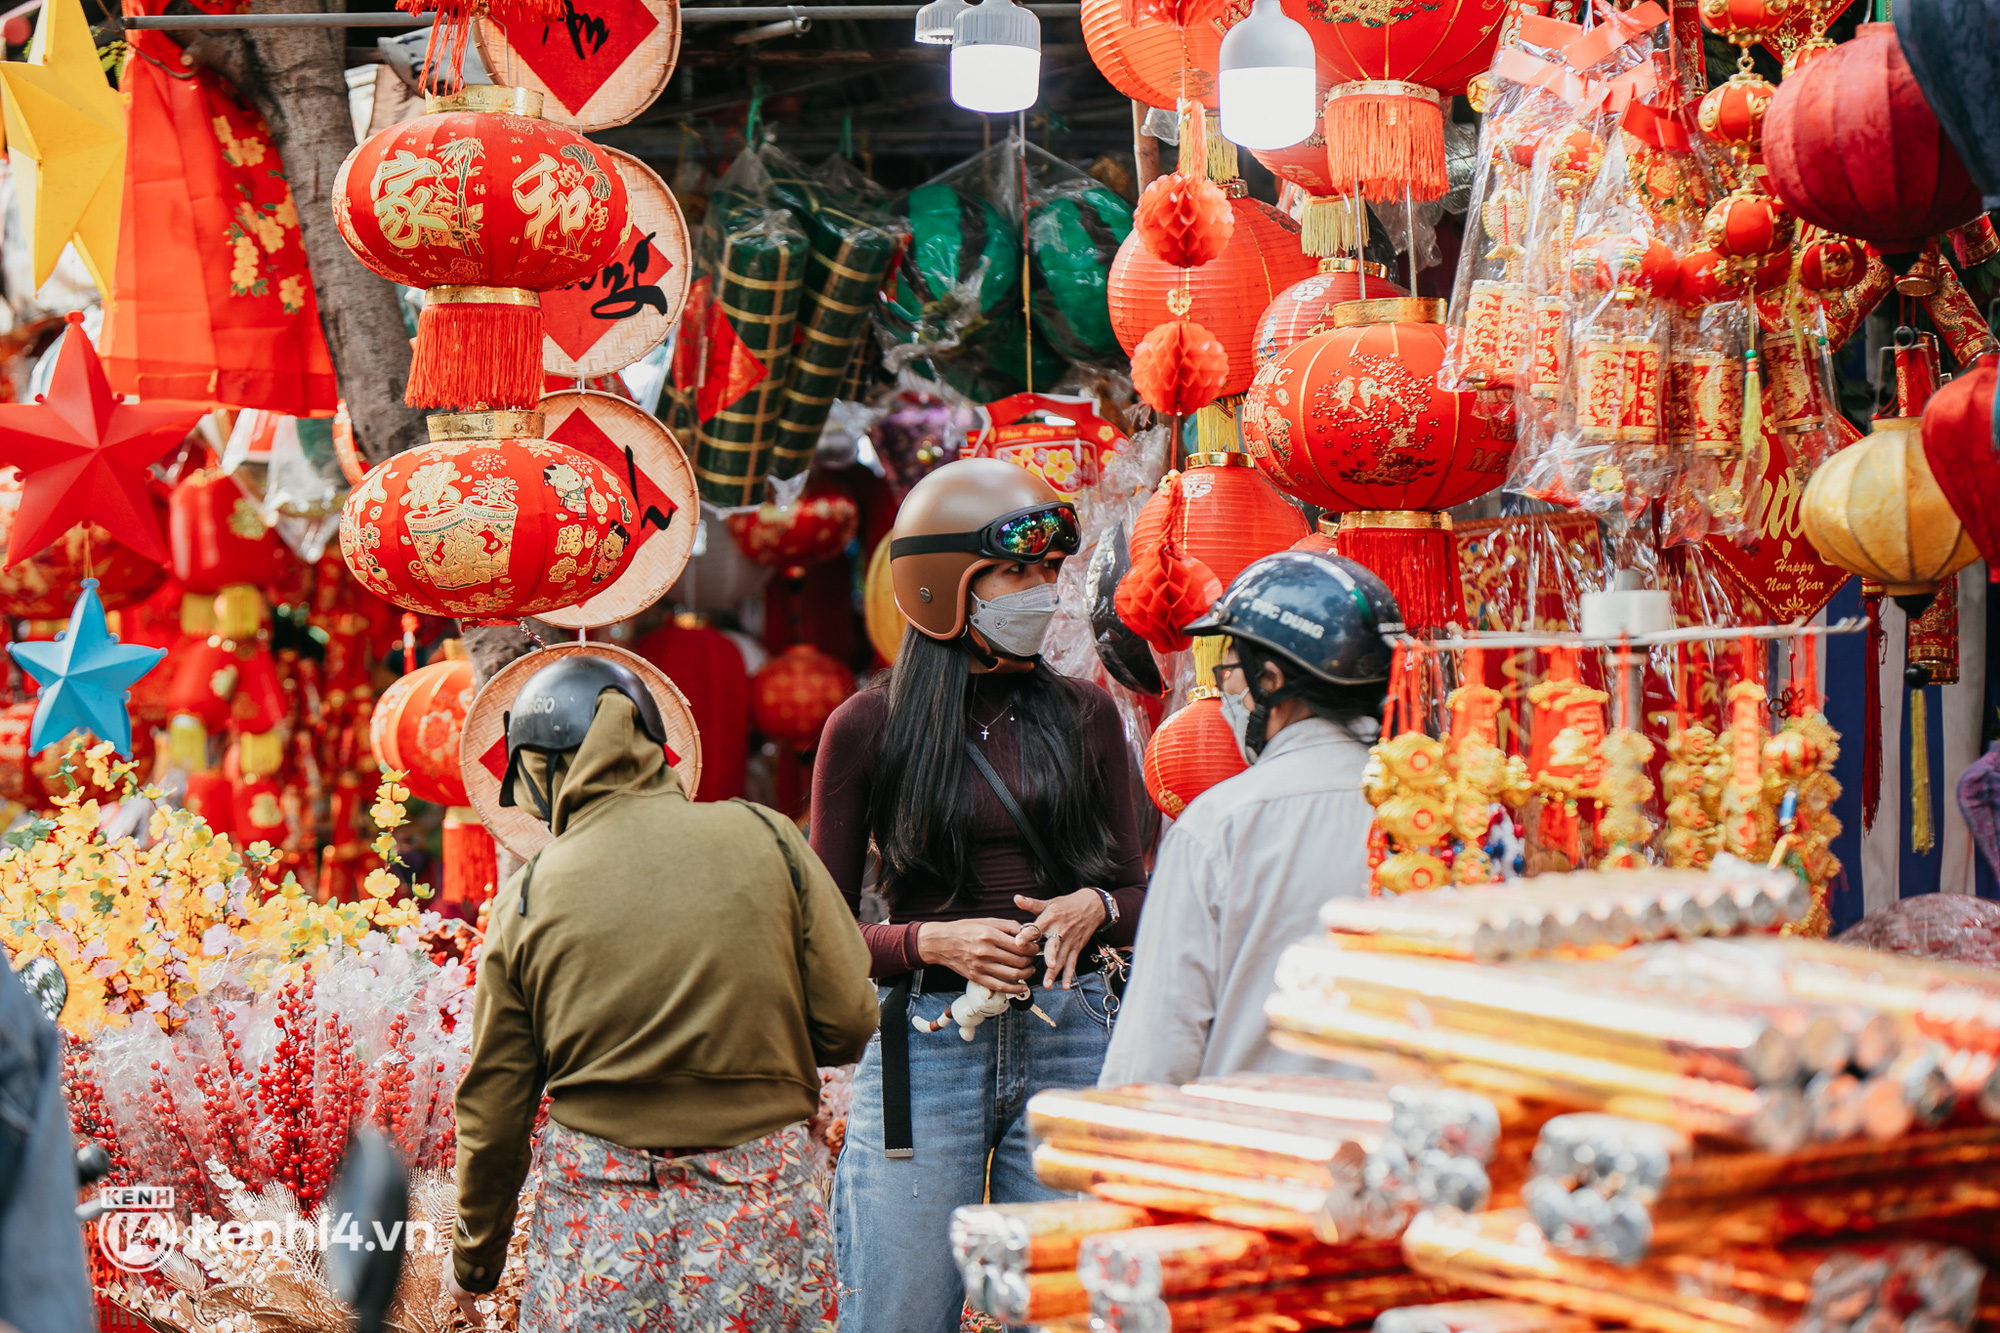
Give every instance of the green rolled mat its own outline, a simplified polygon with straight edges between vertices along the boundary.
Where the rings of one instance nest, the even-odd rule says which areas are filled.
[[[1027,225],[1027,245],[1038,283],[1031,296],[1033,325],[1059,354],[1072,361],[1102,361],[1122,355],[1108,313],[1108,274],[1119,247],[1132,229],[1132,206],[1103,186],[1067,188],[1031,208]]]
[[[695,466],[701,496],[724,508],[761,503],[776,437],[778,404],[784,387],[801,300],[809,243],[806,235],[787,210],[743,203],[729,209],[715,232],[711,263],[719,309],[729,330],[765,368],[765,378],[698,426]],[[708,375],[723,373],[738,359],[711,342],[706,357]]]
[[[794,476],[808,467],[819,435],[858,345],[867,338],[876,294],[897,251],[899,236],[895,223],[854,198],[835,200],[822,190],[817,208],[806,219],[810,246],[797,345],[780,405],[770,473],[779,478]]]

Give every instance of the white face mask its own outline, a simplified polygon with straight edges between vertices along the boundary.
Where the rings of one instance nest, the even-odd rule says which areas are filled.
[[[1055,585],[1051,582],[1005,594],[988,601],[972,596],[973,609],[968,622],[996,649],[1015,658],[1027,659],[1038,655],[1049,624],[1058,608],[1059,598]]]
[[[1246,693],[1232,693],[1224,690],[1219,700],[1222,715],[1232,734],[1238,749],[1246,763],[1255,763],[1257,755],[1249,749],[1247,742],[1247,732],[1252,710]]]

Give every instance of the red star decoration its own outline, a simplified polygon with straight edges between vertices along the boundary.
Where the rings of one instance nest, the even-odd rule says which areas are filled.
[[[148,466],[181,442],[208,409],[186,401],[127,404],[112,393],[95,349],[79,327],[81,316],[73,313],[57,354],[49,391],[32,404],[0,404],[0,464],[12,464],[23,473],[23,489],[8,549],[8,568],[42,550],[78,523],[95,521],[135,552],[164,564],[170,559],[154,514],[148,480]]]

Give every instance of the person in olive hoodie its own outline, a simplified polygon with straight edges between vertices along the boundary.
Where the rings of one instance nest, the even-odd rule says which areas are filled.
[[[816,1067],[858,1060],[878,1020],[866,946],[836,886],[791,821],[747,802],[689,802],[665,753],[665,731],[652,697],[635,673],[605,657],[577,654],[540,671],[523,686],[507,719],[509,762],[501,799],[537,812],[557,836],[496,895],[478,969],[471,1063],[457,1093],[458,1220],[449,1289],[477,1327],[475,1295],[494,1289],[504,1264],[543,1090],[551,1097],[541,1140],[541,1195],[528,1238],[521,1329],[591,1331],[729,1328],[788,1333],[834,1329],[837,1317],[827,1226],[804,1125],[819,1103]]]

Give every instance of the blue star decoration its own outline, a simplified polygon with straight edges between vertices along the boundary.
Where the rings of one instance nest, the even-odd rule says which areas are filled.
[[[108,630],[95,579],[85,579],[65,629],[52,641],[9,644],[7,650],[40,687],[30,733],[30,748],[35,753],[81,729],[112,743],[120,757],[132,757],[131,721],[125,705],[131,685],[152,670],[166,654],[166,649],[123,645]]]

